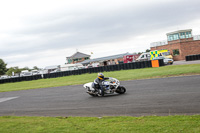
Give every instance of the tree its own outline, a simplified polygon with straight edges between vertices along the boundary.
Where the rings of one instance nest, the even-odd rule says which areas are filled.
[[[33,68],[34,70],[38,70],[40,69],[36,66],[34,66]]]
[[[150,52],[152,50],[146,49],[146,52]]]
[[[30,70],[28,71],[32,70],[28,68],[30,67],[25,66],[27,67],[22,68],[22,70]]]
[[[12,72],[16,73],[14,74],[18,73],[19,74],[22,70],[17,67],[11,67],[11,69],[10,67],[6,73],[7,75],[12,76]]]
[[[7,65],[1,58],[0,60],[0,75],[4,75],[6,73],[7,69],[6,67]]]

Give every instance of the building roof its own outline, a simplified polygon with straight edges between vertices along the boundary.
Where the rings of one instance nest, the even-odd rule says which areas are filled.
[[[180,30],[168,33],[165,35],[169,35],[182,32],[186,32],[190,31],[191,33],[192,29],[187,29],[185,30]]]
[[[73,59],[80,58],[89,57],[91,56],[80,52],[76,52],[76,53],[69,57],[66,58],[69,58]]]
[[[89,59],[79,63],[84,64],[89,64],[91,62],[102,62],[108,60],[116,59],[120,58],[124,58],[122,57],[126,55],[132,55],[129,53],[126,53],[122,54],[115,55],[104,57],[92,59]]]
[[[60,65],[55,65],[53,66],[48,66],[43,69],[47,69],[46,70],[52,69],[56,69],[60,67]]]

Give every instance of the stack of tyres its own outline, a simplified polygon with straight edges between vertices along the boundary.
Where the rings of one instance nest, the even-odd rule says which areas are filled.
[[[114,66],[116,66],[116,70],[120,70],[120,65],[118,64],[116,65]]]
[[[192,55],[192,60],[196,60],[196,59],[195,55]]]
[[[127,63],[123,63],[123,66],[126,71],[128,68]]]
[[[113,69],[114,71],[118,70],[117,67],[117,65],[113,65]]]
[[[186,61],[187,61],[200,60],[200,54],[196,55],[189,55],[185,57]]]
[[[141,68],[145,68],[145,61],[140,62],[141,64]]]
[[[138,68],[136,66],[136,62],[135,62],[131,65],[133,65],[133,69],[134,69]]]
[[[192,55],[189,55],[188,57],[189,61],[190,61],[194,60],[192,59]]]
[[[194,60],[198,60],[198,55],[194,55]]]
[[[188,61],[189,61],[189,57],[187,56],[185,56],[185,60]]]
[[[97,73],[97,71],[96,67],[93,67],[93,73]]]
[[[100,72],[103,72],[104,71],[104,67],[102,65],[100,68]]]
[[[148,61],[146,61],[144,62],[145,68],[148,68]]]
[[[151,61],[148,61],[148,67],[152,67]]]
[[[141,68],[141,62],[136,62],[136,68],[139,69]]]
[[[164,66],[164,60],[163,59],[159,59],[159,66]]]
[[[200,54],[199,54],[197,59],[200,60]]]
[[[116,65],[111,65],[111,71],[116,71],[115,66]]]
[[[82,69],[81,70],[83,74],[87,73],[86,68]]]
[[[124,69],[123,64],[119,64],[119,70],[123,70]]]
[[[111,65],[106,66],[108,67],[108,71],[111,71]]]
[[[132,69],[132,64],[131,63],[127,63],[128,69]]]
[[[130,69],[134,69],[133,63],[129,63],[130,67]]]

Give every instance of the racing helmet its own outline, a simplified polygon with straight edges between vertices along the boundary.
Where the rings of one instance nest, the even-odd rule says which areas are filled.
[[[100,80],[104,79],[104,77],[103,73],[98,73],[98,77]]]

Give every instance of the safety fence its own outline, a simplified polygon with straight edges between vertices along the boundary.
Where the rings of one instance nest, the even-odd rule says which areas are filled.
[[[200,54],[196,55],[189,55],[185,57],[186,62],[187,61],[200,60]]]
[[[19,77],[4,79],[0,79],[0,84],[4,83],[15,82],[25,81],[36,80],[44,78],[44,79],[51,78],[61,77],[66,76],[75,75],[79,75],[89,73],[107,72],[114,71],[125,70],[132,69],[136,69],[152,67],[151,61],[145,61],[141,62],[125,63],[114,65],[104,66],[89,68],[75,70],[69,71],[65,71],[53,73],[46,74],[40,75],[36,75],[23,77]],[[159,61],[159,66],[164,66],[164,63],[162,59],[160,60]]]

